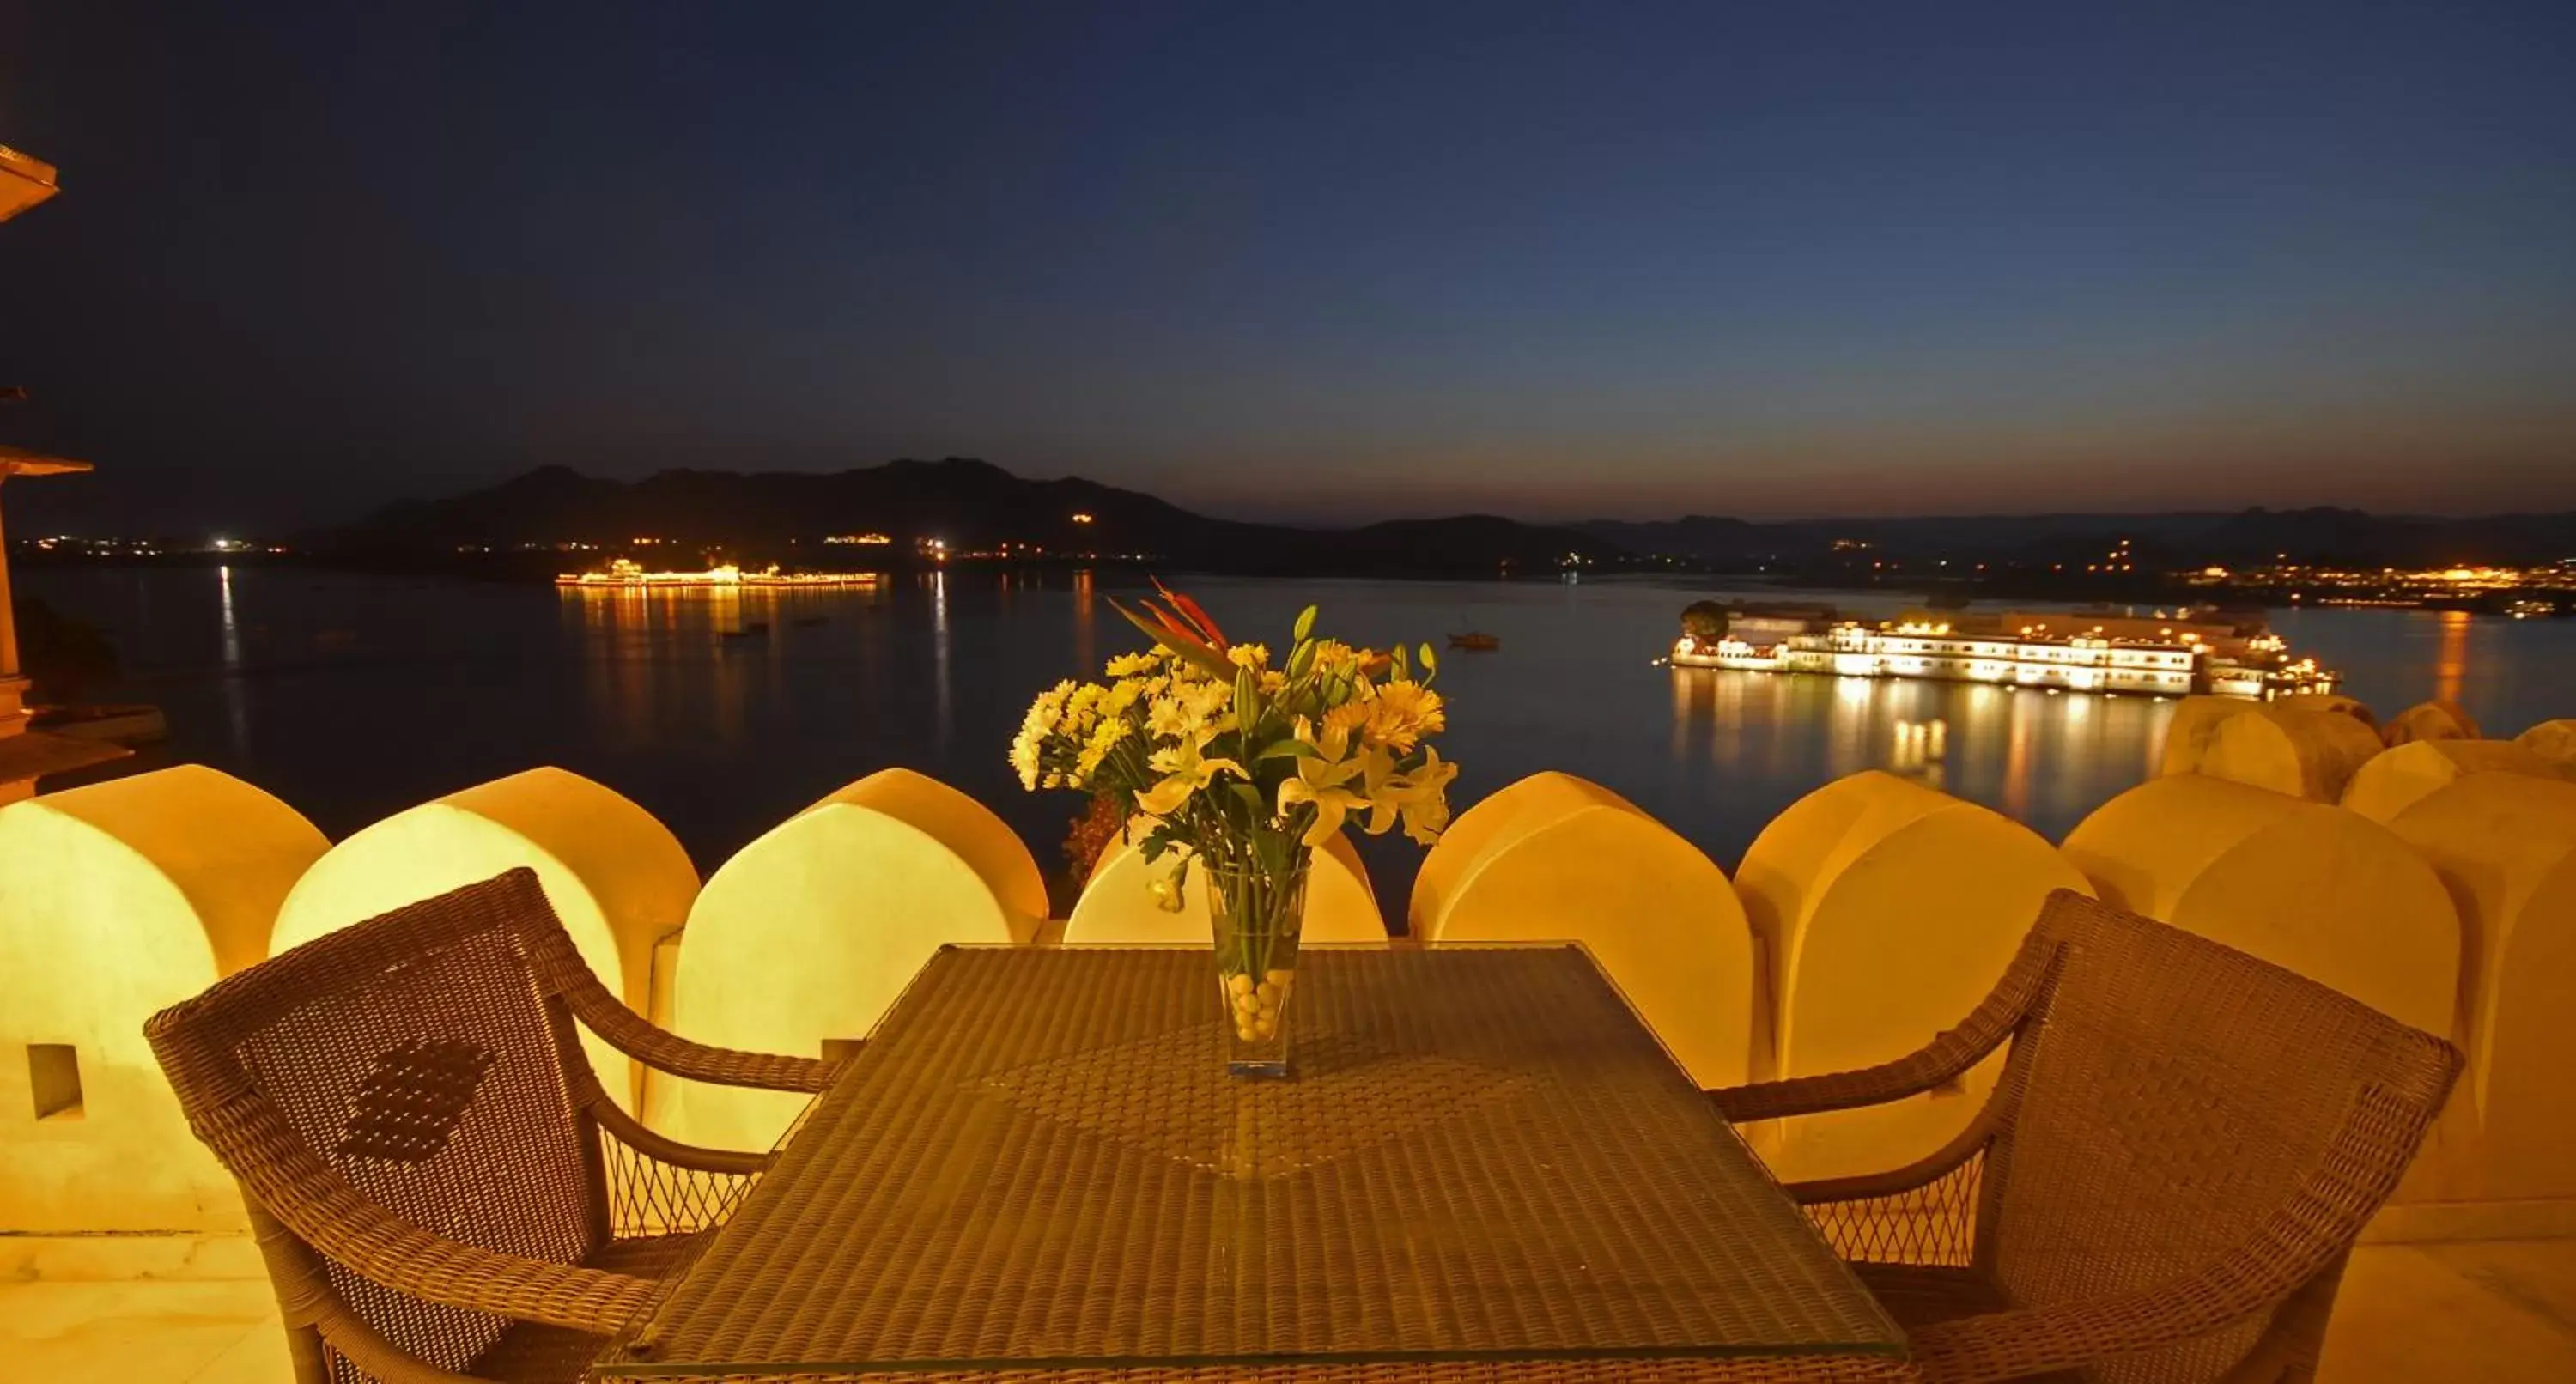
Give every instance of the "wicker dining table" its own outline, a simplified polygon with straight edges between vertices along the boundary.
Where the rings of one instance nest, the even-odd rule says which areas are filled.
[[[950,947],[937,954],[783,1144],[772,1168],[592,1372],[592,1379],[858,1380],[1447,1380],[1890,1381],[1914,1379],[1898,1329],[1578,947],[1427,947],[1308,948],[1292,999],[1293,1075],[1284,1080],[1229,1078],[1220,1061],[1216,974],[1205,949]]]

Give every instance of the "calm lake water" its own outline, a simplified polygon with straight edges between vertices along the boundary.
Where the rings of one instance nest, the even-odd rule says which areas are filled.
[[[637,800],[680,836],[703,874],[759,833],[848,781],[888,765],[907,765],[962,788],[1002,813],[1052,872],[1074,796],[1023,794],[1003,762],[1006,744],[1033,693],[1141,643],[1083,576],[967,573],[897,577],[875,591],[633,594],[245,567],[228,569],[49,569],[22,573],[23,590],[108,630],[128,668],[123,695],[163,706],[172,734],[144,763],[200,761],[255,782],[292,803],[335,839],[403,807],[538,764],[553,764],[594,778]],[[1732,868],[1763,824],[1827,779],[1868,767],[1894,767],[2021,819],[2052,839],[2151,769],[2171,703],[1942,684],[1659,668],[1683,605],[1724,588],[1640,583],[1532,584],[1199,579],[1187,585],[1235,637],[1279,641],[1303,604],[1322,606],[1321,629],[1358,642],[1432,641],[1471,626],[1501,636],[1500,652],[1444,654],[1440,684],[1453,703],[1443,754],[1462,763],[1457,805],[1542,768],[1575,772],[1628,796]],[[2576,709],[2576,624],[2390,610],[2279,611],[2273,623],[2294,648],[2346,673],[2346,689],[2386,713],[2438,693],[2461,701],[2497,736]],[[1364,844],[1386,911],[1400,919],[1417,852],[1395,837]],[[1899,723],[1946,721],[1947,759],[1914,767],[1900,754]],[[1893,613],[1892,598],[1824,596],[1858,612]],[[766,635],[725,637],[761,621]]]

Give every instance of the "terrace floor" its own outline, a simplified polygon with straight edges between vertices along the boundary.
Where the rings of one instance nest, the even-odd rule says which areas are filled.
[[[218,1253],[119,1254],[79,1242],[0,1239],[0,1359],[9,1360],[12,1377],[61,1381],[168,1381],[172,1384],[287,1384],[290,1379],[273,1298],[246,1243],[216,1246]],[[2487,1384],[2561,1384],[2576,1377],[2576,1239],[2366,1245],[2357,1250],[2339,1298],[2322,1377],[2326,1384],[2475,1380]],[[165,1274],[160,1277],[84,1277],[108,1272]]]

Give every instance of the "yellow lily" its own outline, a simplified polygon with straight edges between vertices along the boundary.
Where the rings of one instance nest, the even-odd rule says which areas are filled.
[[[1199,753],[1203,739],[1183,738],[1178,744],[1156,751],[1151,758],[1151,767],[1167,775],[1153,787],[1136,793],[1138,809],[1154,816],[1167,816],[1180,808],[1192,794],[1210,785],[1221,772],[1249,780],[1250,776],[1238,762],[1225,757],[1205,758]]]
[[[1313,804],[1317,818],[1300,839],[1309,848],[1323,846],[1340,830],[1348,813],[1368,806],[1368,799],[1344,786],[1365,767],[1360,759],[1347,756],[1348,731],[1327,725],[1319,740],[1311,723],[1301,716],[1295,729],[1299,741],[1316,752],[1296,755],[1297,776],[1280,784],[1278,806],[1282,816],[1298,804]]]
[[[1441,761],[1435,749],[1425,748],[1426,762],[1409,774],[1389,775],[1371,786],[1370,800],[1371,818],[1366,829],[1372,834],[1382,834],[1401,816],[1407,837],[1425,846],[1435,842],[1451,816],[1444,792],[1457,773],[1457,765]]]

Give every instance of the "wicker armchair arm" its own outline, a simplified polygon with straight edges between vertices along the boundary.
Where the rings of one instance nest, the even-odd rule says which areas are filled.
[[[314,1250],[375,1283],[434,1302],[598,1334],[620,1330],[649,1300],[656,1286],[644,1279],[517,1256],[444,1239],[390,1213],[372,1202],[315,1154],[266,1101],[248,1093],[190,1117],[197,1136],[215,1148],[250,1152],[226,1160],[260,1205]]]
[[[1919,1051],[1890,1062],[1844,1072],[1792,1078],[1709,1091],[1708,1096],[1732,1124],[1889,1103],[1928,1091],[1959,1078],[2009,1039],[2044,988],[2055,954],[2055,941],[2034,933],[2023,945],[1998,985],[1960,1025],[1943,1031]]]
[[[2003,1034],[1979,1048],[1961,1040],[1966,1027],[1942,1031],[1926,1048],[1896,1061],[1851,1071],[1785,1079],[1716,1090],[1706,1093],[1730,1123],[1744,1123],[1890,1103],[1926,1092],[1958,1078],[1999,1045]]]
[[[681,1078],[717,1084],[816,1094],[827,1089],[840,1064],[819,1059],[725,1049],[695,1042],[655,1026],[612,996],[588,969],[577,961],[572,966],[559,968],[557,984],[579,1022],[631,1058]]]

